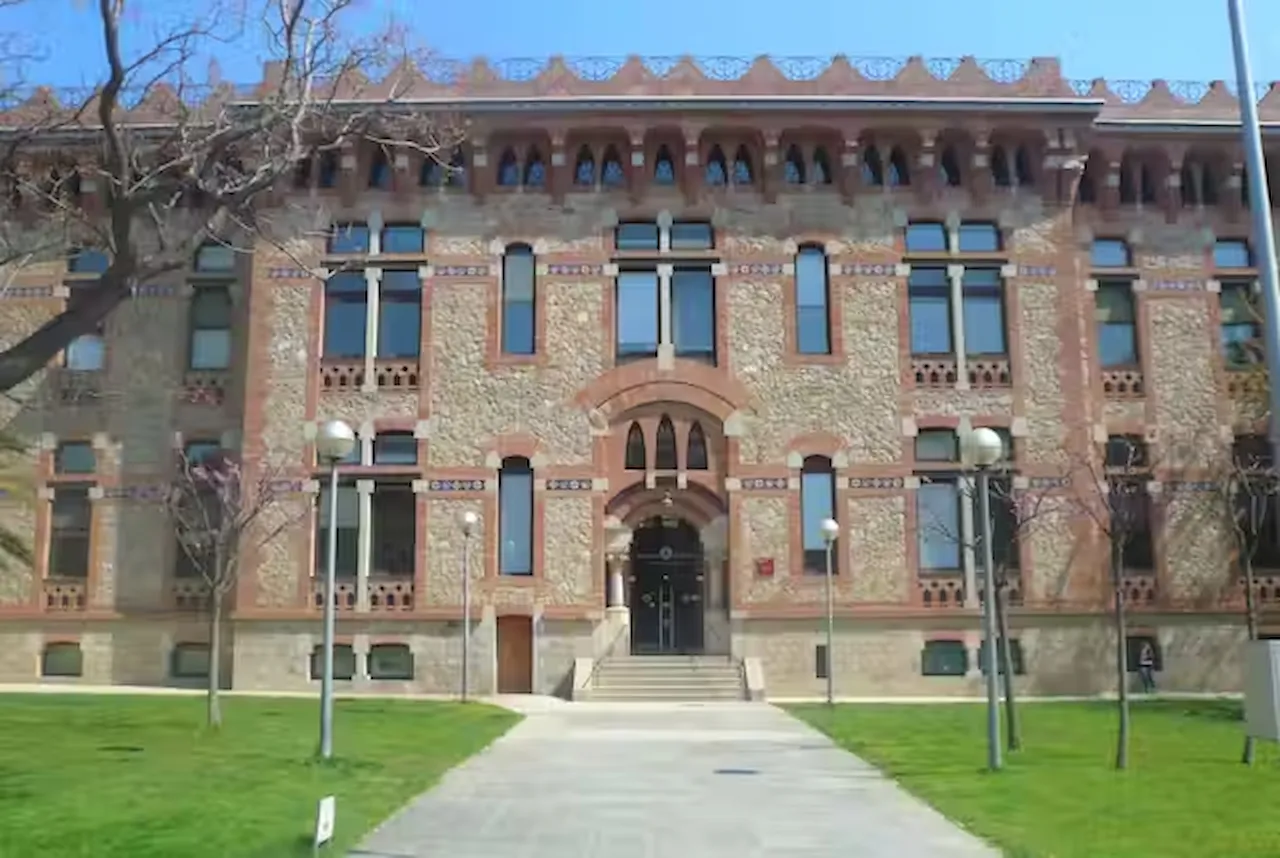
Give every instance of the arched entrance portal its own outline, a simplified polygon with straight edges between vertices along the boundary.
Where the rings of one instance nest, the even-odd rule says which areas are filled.
[[[630,552],[631,650],[633,654],[696,654],[704,651],[704,617],[705,571],[702,546],[698,530],[682,518],[655,516],[644,521],[634,529]]]

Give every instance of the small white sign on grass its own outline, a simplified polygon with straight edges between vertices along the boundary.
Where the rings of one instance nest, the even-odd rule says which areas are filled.
[[[334,833],[336,814],[336,798],[331,795],[321,799],[318,804],[315,828],[314,847],[317,851],[324,845],[331,841]]]

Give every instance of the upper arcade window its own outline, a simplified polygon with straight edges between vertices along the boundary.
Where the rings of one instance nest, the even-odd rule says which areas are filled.
[[[392,172],[390,164],[385,151],[380,147],[373,152],[367,184],[370,188],[385,189],[390,188]]]
[[[882,186],[884,182],[883,164],[879,151],[875,145],[869,145],[862,159],[862,180],[864,184],[871,186]]]
[[[813,163],[813,184],[828,185],[832,183],[832,173],[828,156],[824,148],[820,147],[814,150]]]
[[[714,145],[709,154],[705,170],[704,178],[706,185],[713,187],[724,187],[728,182],[728,174],[725,156],[719,145]]]
[[[1145,161],[1135,156],[1127,156],[1121,161],[1119,193],[1121,204],[1154,204],[1157,200],[1157,191],[1153,171]]]
[[[690,427],[686,444],[686,458],[685,465],[687,470],[707,470],[709,466],[709,460],[706,436],[699,422],[695,421]]]
[[[806,181],[806,171],[803,156],[797,146],[793,144],[787,150],[784,163],[784,183],[791,185],[803,185]]]
[[[624,468],[628,470],[647,470],[647,453],[644,433],[638,422],[633,422],[628,430],[624,458]]]
[[[738,185],[751,185],[755,179],[749,152],[745,145],[739,145],[735,154],[734,161],[733,184]]]
[[[320,156],[317,177],[317,184],[319,188],[328,189],[336,186],[340,168],[340,161],[337,152],[331,150],[323,152]]]
[[[665,186],[674,185],[676,180],[675,164],[670,151],[666,145],[661,145],[657,151],[654,166],[653,181],[654,185]]]
[[[581,187],[589,187],[594,185],[596,173],[594,156],[589,146],[583,145],[579,150],[574,172],[574,185]]]
[[[659,421],[655,437],[655,470],[672,471],[679,469],[678,450],[674,426],[669,416],[664,414]]]
[[[1184,207],[1211,206],[1218,204],[1217,182],[1213,166],[1203,159],[1193,157],[1184,160],[1180,170],[1181,202]]]
[[[910,185],[910,173],[905,153],[900,147],[896,146],[891,150],[888,173],[888,185],[896,187]]]
[[[502,187],[517,187],[520,182],[520,170],[519,163],[514,150],[509,147],[502,152],[497,168],[497,186]]]
[[[531,147],[528,154],[523,176],[523,183],[526,187],[541,188],[546,185],[546,169],[539,151],[536,147]]]
[[[945,185],[952,187],[959,187],[962,183],[962,172],[954,146],[946,146],[943,150],[940,160],[940,175]]]
[[[615,146],[609,145],[605,150],[601,172],[601,184],[607,188],[618,188],[624,186],[626,182],[626,176],[618,150]]]

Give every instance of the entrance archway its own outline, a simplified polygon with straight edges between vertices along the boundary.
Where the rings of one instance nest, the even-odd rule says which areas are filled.
[[[692,524],[682,518],[655,516],[643,521],[634,529],[630,551],[629,603],[631,607],[631,652],[636,655],[675,654],[700,654],[705,648],[704,603],[706,589],[703,549],[699,532]]]

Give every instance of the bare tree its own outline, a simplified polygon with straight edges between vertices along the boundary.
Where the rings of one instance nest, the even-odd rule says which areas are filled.
[[[1217,503],[1216,512],[1226,525],[1232,541],[1236,569],[1242,580],[1247,641],[1257,640],[1259,633],[1256,570],[1259,561],[1267,568],[1280,568],[1280,518],[1277,508],[1280,479],[1269,439],[1263,436],[1244,436],[1236,438],[1229,460],[1224,461],[1213,482]],[[1255,758],[1255,739],[1246,735],[1241,763],[1252,765]]]
[[[193,460],[183,453],[176,474],[164,500],[176,540],[182,553],[180,561],[188,574],[200,580],[206,591],[209,628],[209,652],[207,720],[210,727],[220,727],[222,719],[220,704],[221,641],[225,606],[238,581],[243,558],[273,541],[307,513],[294,513],[286,499],[289,480],[281,478],[280,469],[258,466],[250,477],[239,460],[220,450]]]
[[[288,252],[305,229],[327,227],[327,216],[317,204],[286,206],[277,190],[314,171],[316,162],[362,147],[376,147],[389,161],[406,149],[446,163],[461,137],[461,125],[437,113],[406,109],[405,96],[423,79],[418,70],[425,58],[396,27],[367,36],[352,18],[360,13],[358,0],[223,0],[206,4],[204,13],[171,26],[132,52],[125,46],[128,0],[89,0],[79,13],[99,31],[104,63],[98,84],[81,93],[22,88],[23,100],[0,90],[0,266],[12,266],[85,248],[102,256],[93,287],[75,290],[64,311],[0,353],[0,392],[8,391],[42,368],[78,336],[88,334],[139,285],[189,265],[197,249],[211,240],[243,251],[265,241]],[[252,91],[223,82],[208,58],[224,43],[263,35],[271,55],[265,80]],[[6,6],[20,6],[25,0],[0,0],[0,33]]]

